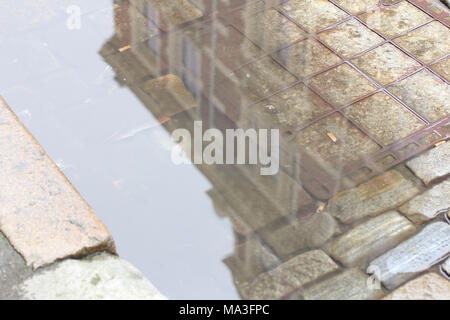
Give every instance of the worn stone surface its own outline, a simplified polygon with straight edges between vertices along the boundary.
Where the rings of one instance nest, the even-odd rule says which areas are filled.
[[[296,142],[303,148],[318,162],[324,165],[331,165],[336,168],[341,167],[347,163],[379,150],[379,146],[365,135],[361,131],[342,116],[335,113],[317,122],[299,133],[296,138]],[[326,133],[329,133],[336,137],[336,142],[332,141]]]
[[[338,260],[347,266],[366,265],[369,261],[383,253],[393,248],[403,240],[415,232],[415,227],[410,221],[396,212],[392,211],[371,219],[364,223],[357,226],[343,235],[334,240],[331,244],[329,250],[330,255]]]
[[[366,216],[375,215],[396,207],[418,194],[420,190],[416,182],[409,177],[406,177],[397,170],[391,170],[364,183],[355,188],[341,192],[332,198],[329,202],[327,210],[341,221],[345,223],[350,223]]]
[[[292,22],[286,18],[275,9],[269,9],[246,18],[244,23],[238,25],[238,29],[258,45],[268,52],[272,52],[280,49],[304,37],[306,33]]]
[[[447,179],[439,184],[412,199],[399,208],[402,213],[408,216],[408,218],[416,223],[420,223],[427,221],[436,217],[439,211],[445,209],[450,208],[450,180]]]
[[[342,20],[348,16],[346,13],[327,1],[308,0],[298,1],[292,0],[280,5],[280,8],[286,12],[288,16],[310,32],[316,32],[334,24]]]
[[[290,46],[280,51],[273,55],[275,59],[284,65],[289,70],[300,78],[304,78],[312,75],[341,62],[340,58],[334,54],[327,48],[317,41],[313,39],[306,39]]]
[[[410,58],[392,45],[387,43],[369,52],[364,55],[354,59],[352,61],[355,65],[379,83],[383,85],[386,85],[411,72],[417,69],[421,65],[414,60]]]
[[[304,85],[301,83],[277,94],[259,103],[253,107],[255,115],[254,116],[261,119],[261,123],[267,124],[266,128],[276,128],[287,127],[291,128],[300,126],[332,110],[331,106],[326,103],[318,96]]]
[[[432,64],[432,69],[437,72],[444,77],[448,81],[450,81],[450,58],[448,58],[446,59],[441,61],[433,65]]]
[[[436,222],[427,226],[419,233],[371,262],[369,268],[372,270],[378,270],[373,275],[384,284],[388,289],[392,290],[413,277],[418,273],[426,270],[436,264],[443,259],[450,253],[450,225],[443,222]]]
[[[313,250],[297,256],[285,262],[276,268],[265,273],[261,274],[252,281],[243,283],[239,287],[242,298],[247,299],[280,299],[300,288],[306,284],[339,268],[322,250]]]
[[[450,101],[450,87],[440,79],[427,70],[423,70],[389,87],[388,90],[393,93],[410,107],[428,120],[432,122],[445,118],[450,112],[450,104],[447,102]]]
[[[152,300],[164,298],[146,278],[134,267],[129,263],[115,256],[105,253],[81,260],[68,259],[38,273],[24,281],[19,288],[22,299],[33,300],[116,300],[148,299]]]
[[[0,101],[0,163],[0,222],[1,230],[9,240],[14,247],[26,260],[27,264],[36,268],[66,257],[83,255],[98,250],[106,250],[115,251],[113,240],[107,229],[47,155],[1,99]]]
[[[19,294],[16,289],[16,286],[33,274],[33,270],[26,266],[25,260],[16,252],[4,235],[0,231],[0,300],[11,299],[19,299]]]
[[[408,110],[389,96],[383,92],[379,92],[363,100],[344,109],[344,113],[352,120],[363,128],[376,139],[384,145],[388,145],[407,136],[424,127],[425,123],[415,116]]]
[[[450,35],[450,30],[440,23],[436,21],[419,28],[401,37],[394,40],[394,42],[425,63],[430,63],[444,56],[450,52],[450,41],[442,41],[442,39],[448,39]]]
[[[416,279],[409,282],[397,289],[395,291],[383,298],[383,300],[450,300],[450,282],[442,277],[434,273],[428,273]]]
[[[278,256],[286,256],[304,248],[317,248],[321,246],[335,234],[339,231],[336,221],[326,212],[312,214],[306,217],[290,219],[292,220],[290,222],[275,230],[270,230],[261,234],[262,237],[265,241],[275,252]]]
[[[334,1],[345,9],[355,14],[362,12],[370,8],[375,7],[379,4],[379,0],[357,0],[359,1],[351,0],[336,0]]]
[[[450,173],[450,142],[445,143],[433,148],[425,153],[420,155],[413,159],[407,162],[407,166],[420,178],[424,181],[425,184],[428,184],[434,180],[445,176]]]
[[[376,87],[368,80],[358,72],[347,64],[343,64],[331,70],[321,74],[311,79],[310,82],[311,86],[315,89],[329,101],[337,106],[341,106],[351,102],[367,94],[376,90]]]
[[[357,54],[362,52],[381,43],[384,40],[374,32],[367,28],[355,19],[350,20],[341,24],[334,28],[322,32],[318,35],[320,39],[324,41],[341,55],[347,58],[353,57]]]
[[[359,270],[355,269],[349,269],[331,278],[314,285],[306,289],[302,292],[302,296],[307,300],[363,300],[374,299],[380,296],[383,292],[379,289],[373,289],[368,287],[369,277]]]
[[[410,4],[406,1],[403,1],[397,5],[375,8],[362,15],[361,19],[367,23],[368,25],[389,38],[399,35],[421,24],[431,20],[431,18],[419,9]]]

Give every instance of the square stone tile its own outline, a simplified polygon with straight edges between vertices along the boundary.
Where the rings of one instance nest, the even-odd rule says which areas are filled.
[[[389,87],[388,90],[393,93],[410,107],[430,121],[433,122],[446,117],[450,112],[450,87],[436,76],[427,70],[423,70]]]
[[[437,63],[432,66],[432,69],[437,72],[442,76],[448,81],[450,81],[450,58],[448,58],[444,60]]]
[[[450,38],[450,31],[443,25],[439,22],[435,21],[417,29],[401,37],[394,40],[394,42],[403,48],[411,54],[425,63],[430,63],[444,56],[450,52],[450,41],[446,40]]]
[[[407,109],[383,92],[380,92],[345,109],[344,110],[345,114],[356,123],[366,130],[380,142],[385,145],[389,145],[398,140],[411,134],[424,126],[424,123],[417,118]]]
[[[339,57],[334,54],[327,48],[314,39],[306,39],[280,51],[272,55],[274,58],[285,66],[289,70],[296,75],[302,78],[312,75],[336,64],[342,61]]]
[[[431,20],[431,17],[426,14],[406,1],[404,1],[396,5],[379,7],[369,11],[359,17],[367,24],[367,25],[389,38],[399,35],[421,24]]]
[[[364,55],[354,59],[352,61],[356,66],[379,83],[383,85],[386,85],[411,72],[422,66],[392,45],[387,43],[369,52]]]
[[[216,63],[219,63],[232,71],[246,63],[247,63],[264,55],[264,51],[259,48],[251,41],[233,27],[230,26],[223,29],[215,35],[216,39],[214,52]],[[183,31],[181,36],[184,40],[185,46],[189,45],[192,49],[194,54],[202,54],[202,51],[212,50],[211,43],[212,36],[210,30],[211,26],[208,24],[197,24]]]
[[[356,20],[352,19],[334,28],[323,32],[318,35],[321,40],[322,40],[334,50],[343,56],[349,58],[381,43],[383,39]]]
[[[242,106],[247,105],[257,100],[265,97],[297,81],[297,79],[277,63],[271,57],[266,57],[246,65],[239,69],[223,82],[218,84],[216,92],[219,99],[222,95],[224,100],[236,106]]]
[[[365,11],[370,8],[376,7],[379,3],[379,0],[335,0],[336,3],[352,13],[355,14]]]
[[[307,35],[304,31],[276,10],[274,9],[270,9],[265,11],[252,15],[236,25],[239,30],[262,48],[268,52],[273,52],[287,46]]]
[[[353,68],[347,64],[343,64],[327,72],[321,74],[315,77],[310,80],[310,85],[315,89],[331,103],[337,106],[341,106],[351,102],[367,94],[376,90],[376,87],[368,80]]]
[[[332,110],[332,107],[326,103],[318,96],[303,84],[299,84],[279,93],[269,99],[265,100],[253,107],[257,117],[260,119],[265,119],[264,123],[271,123],[270,127],[295,127],[303,125]]]
[[[334,113],[301,131],[296,138],[296,142],[320,163],[324,165],[331,165],[336,168],[340,168],[349,162],[356,160],[373,153],[381,148],[363,133],[355,126],[338,113]],[[334,137],[335,142],[330,138],[330,134]]]
[[[304,0],[300,1],[296,0],[291,0],[279,6],[287,13],[290,18],[310,32],[313,33],[323,29],[345,19],[348,15],[328,1],[308,0]]]

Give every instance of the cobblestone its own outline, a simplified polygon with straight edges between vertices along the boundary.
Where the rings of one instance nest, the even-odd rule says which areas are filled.
[[[302,294],[306,300],[359,300],[374,299],[382,295],[382,291],[379,289],[372,289],[368,287],[369,277],[357,269],[349,269],[331,278],[317,284],[316,284],[309,288],[304,290]]]
[[[409,218],[416,223],[421,223],[429,220],[435,218],[440,210],[450,208],[450,199],[449,195],[450,189],[450,180],[446,180],[437,185],[418,196],[409,201],[398,209]]]
[[[422,179],[425,184],[428,184],[437,179],[444,177],[450,173],[450,143],[446,142],[426,152],[407,162],[406,164],[418,177]]]
[[[392,290],[413,277],[418,273],[426,270],[436,264],[443,259],[450,253],[450,225],[443,222],[436,222],[427,226],[419,233],[371,262],[369,267],[372,270],[378,270],[374,274],[388,289]]]
[[[260,275],[250,282],[243,283],[240,287],[240,291],[243,298],[251,300],[270,299],[280,299],[290,294],[299,289],[303,286],[339,268],[322,250],[313,250],[297,256],[279,266],[273,270],[267,272]]]
[[[332,242],[330,248],[330,255],[338,260],[347,266],[366,265],[369,261],[383,253],[393,248],[403,240],[415,232],[415,227],[410,221],[397,213],[397,212],[393,211],[374,218],[362,224],[357,226],[345,234],[341,236]]]
[[[376,215],[385,211],[395,208],[419,193],[419,189],[414,180],[405,177],[397,170],[391,170],[366,182],[355,188],[343,192],[330,199],[327,210],[341,221],[345,223],[350,223],[367,216]]]

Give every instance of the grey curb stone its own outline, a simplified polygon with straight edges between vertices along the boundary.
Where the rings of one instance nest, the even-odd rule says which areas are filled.
[[[34,299],[45,300],[158,300],[166,299],[142,274],[142,273],[128,262],[109,253],[101,253],[89,258],[80,260],[68,259],[56,264],[48,270],[44,271],[29,278],[20,285],[19,290],[23,299],[34,300]]]

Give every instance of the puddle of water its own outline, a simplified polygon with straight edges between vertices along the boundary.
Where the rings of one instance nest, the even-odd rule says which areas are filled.
[[[349,12],[326,1],[298,3],[272,0],[226,1],[193,0],[93,1],[48,0],[36,4],[31,0],[20,6],[12,1],[0,3],[0,45],[4,48],[0,62],[0,92],[112,232],[120,254],[133,263],[169,298],[194,299],[231,299],[256,296],[272,287],[276,274],[260,288],[247,285],[256,277],[309,250],[320,248],[350,226],[333,219],[326,211],[326,202],[335,194],[384,171],[443,137],[442,131],[433,129],[426,132],[437,136],[411,151],[396,154],[387,145],[431,125],[429,121],[384,92],[372,95],[381,85],[342,61],[382,43],[383,38],[360,23],[350,19]],[[176,165],[171,156],[176,143],[170,135],[177,129],[184,128],[195,138],[194,121],[201,121],[204,129],[215,128],[223,132],[232,128],[280,130],[280,148],[279,163],[280,169],[275,175],[261,176],[261,165]],[[418,63],[404,55],[405,67],[384,78],[397,80]],[[399,115],[389,119],[384,112],[371,113],[372,99]],[[446,110],[436,108],[441,113],[433,115],[436,129],[445,121]],[[280,299],[300,288],[306,282],[281,289]],[[444,81],[431,74],[423,74],[432,87],[436,81],[442,86]],[[344,23],[318,37],[310,35],[348,19]],[[439,107],[447,97],[443,94],[433,100]],[[305,16],[305,6],[311,6],[312,14]],[[394,145],[401,151],[407,144]]]

